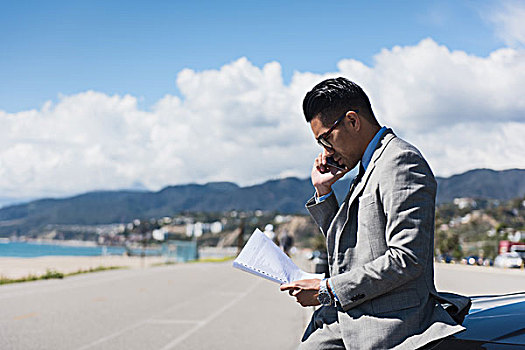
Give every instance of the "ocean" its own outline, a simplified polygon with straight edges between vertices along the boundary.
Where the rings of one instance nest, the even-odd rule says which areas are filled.
[[[27,258],[45,256],[89,256],[112,255],[122,255],[126,250],[122,247],[89,246],[58,245],[49,243],[9,242],[5,243],[0,242],[0,257],[20,257]]]

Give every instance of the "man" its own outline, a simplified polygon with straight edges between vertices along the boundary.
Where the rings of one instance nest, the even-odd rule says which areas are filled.
[[[314,314],[302,340],[300,349],[415,349],[465,329],[456,323],[439,302],[448,303],[456,313],[465,309],[469,302],[468,298],[452,295],[438,295],[433,282],[433,246],[436,182],[427,162],[416,148],[396,136],[391,129],[379,126],[367,96],[359,86],[344,78],[324,80],[308,92],[303,102],[303,111],[315,137],[324,150],[314,161],[311,177],[316,193],[305,205],[326,238],[331,278],[302,280],[280,286],[282,291],[288,291],[303,306],[322,305]],[[331,186],[359,163],[359,170],[344,201],[339,206]],[[342,170],[328,164],[328,157],[337,162]]]

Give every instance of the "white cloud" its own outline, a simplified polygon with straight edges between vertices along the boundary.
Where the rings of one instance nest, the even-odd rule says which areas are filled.
[[[9,114],[0,110],[0,192],[7,197],[59,196],[97,189],[128,188],[139,182],[154,190],[172,184],[215,181],[234,181],[244,185],[282,176],[308,177],[312,160],[319,150],[302,115],[301,107],[304,94],[323,78],[343,75],[359,83],[369,93],[379,121],[395,129],[396,133],[417,145],[426,156],[437,175],[449,175],[477,167],[504,168],[525,166],[525,101],[520,95],[525,89],[525,52],[515,49],[501,49],[486,57],[476,57],[460,51],[451,51],[427,38],[415,46],[397,47],[379,52],[372,67],[351,59],[339,61],[338,71],[321,75],[297,71],[288,85],[283,84],[280,63],[272,62],[259,69],[243,57],[217,70],[197,72],[189,69],[181,71],[176,79],[182,97],[167,95],[148,110],[140,109],[134,96],[113,96],[91,91],[69,96],[61,96],[56,103],[47,102],[41,109]]]
[[[525,44],[525,3],[522,1],[508,1],[497,2],[495,6],[486,12],[481,14],[494,24],[496,33],[506,44],[514,47],[519,46],[523,47]]]
[[[384,50],[375,57],[375,65],[371,69],[353,60],[344,60],[339,63],[339,68],[342,74],[364,82],[372,98],[372,103],[386,123],[405,130],[417,131],[444,126],[459,122],[501,122],[523,118],[522,113],[525,109],[525,101],[522,97],[523,82],[525,77],[525,51],[518,51],[510,49],[502,49],[494,52],[487,58],[471,56],[461,51],[450,52],[445,46],[440,46],[430,39],[425,39],[415,46],[403,47],[396,46],[391,50]]]
[[[370,96],[378,119],[383,123],[394,128],[398,134],[415,143],[427,156],[436,173],[445,176],[479,167],[488,167],[496,169],[525,166],[525,139],[522,135],[525,131],[525,101],[522,96],[525,86],[525,51],[505,48],[495,51],[485,58],[469,55],[461,51],[451,51],[429,39],[425,39],[415,46],[395,47],[391,50],[384,50],[376,56],[374,67],[368,67],[354,60],[342,60],[338,66],[341,74],[361,82]]]

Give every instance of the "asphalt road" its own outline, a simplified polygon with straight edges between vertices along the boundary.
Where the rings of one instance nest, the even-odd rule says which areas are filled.
[[[298,344],[312,309],[302,309],[288,294],[279,292],[278,285],[232,268],[231,262],[185,264],[133,270],[123,270],[86,274],[59,280],[41,281],[12,285],[0,286],[0,349],[152,349],[156,350],[179,349],[294,349]],[[458,266],[436,265],[436,283],[439,289],[468,294],[492,294],[525,290],[525,271],[505,271],[493,269]]]
[[[296,347],[309,315],[286,294],[279,291],[279,285],[253,276],[232,268],[229,263],[194,263],[142,269],[110,271],[82,275],[59,280],[41,281],[12,285],[0,286],[0,349],[153,349],[157,350],[178,349],[292,349]]]
[[[525,292],[525,271],[518,269],[502,269],[490,267],[443,264],[435,264],[435,284],[438,291],[448,291],[470,296],[502,294],[516,292]]]

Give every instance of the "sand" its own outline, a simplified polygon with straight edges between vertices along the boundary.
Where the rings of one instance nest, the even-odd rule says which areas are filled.
[[[0,257],[0,277],[13,279],[26,277],[30,275],[44,275],[48,269],[64,273],[72,273],[81,270],[87,270],[91,268],[117,266],[121,266],[133,268],[141,268],[151,266],[151,265],[165,262],[165,258],[161,257],[147,257],[143,258],[139,257],[115,256],[44,256],[46,257],[23,258]]]

